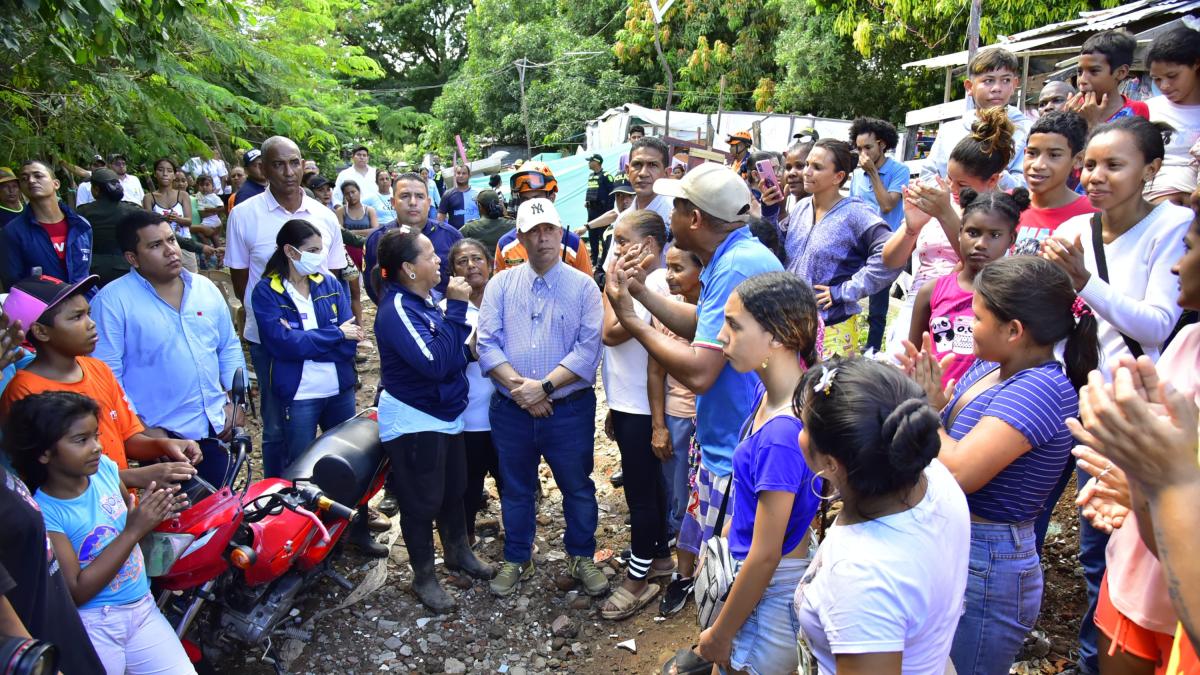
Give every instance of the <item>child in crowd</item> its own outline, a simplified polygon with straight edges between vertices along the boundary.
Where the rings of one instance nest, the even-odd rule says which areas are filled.
[[[1078,415],[1078,390],[1097,363],[1096,324],[1090,313],[1074,311],[1075,293],[1068,276],[1053,264],[1036,256],[1007,257],[985,266],[975,281],[973,346],[978,359],[952,390],[942,388],[941,371],[926,333],[920,353],[908,342],[904,364],[923,387],[932,404],[943,411],[939,460],[949,468],[966,494],[972,518],[970,563],[964,612],[957,626],[951,656],[957,672],[996,675],[1007,674],[1027,633],[1034,627],[1039,612],[1043,586],[1041,562],[1035,544],[1035,522],[1068,463],[1073,442],[1064,420]],[[1065,339],[1064,364],[1055,359],[1056,345]]]
[[[999,107],[1014,126],[1011,135],[1012,148],[997,187],[1004,189],[1011,189],[1024,184],[1022,165],[1026,139],[1031,122],[1018,107],[1009,105],[1020,77],[1018,60],[1012,53],[1002,48],[994,47],[979,51],[968,66],[964,86],[974,110],[969,109],[962,119],[942,123],[920,174],[921,181],[930,184],[935,176],[948,177],[952,152],[960,141],[972,133],[977,119],[983,120],[985,111]]]
[[[1136,41],[1131,34],[1123,30],[1107,30],[1093,35],[1086,40],[1081,49],[1077,70],[1077,80],[1080,91],[1068,104],[1067,109],[1082,115],[1091,127],[1099,124],[1134,115],[1149,119],[1149,111],[1145,102],[1133,100],[1120,93],[1121,83],[1128,77],[1136,48]]]
[[[982,194],[997,189],[1012,155],[1014,128],[1001,108],[982,111],[972,126],[970,134],[954,147],[948,163],[948,179],[937,176],[910,184],[904,189],[905,209],[904,227],[893,233],[885,245],[883,255],[884,265],[895,270],[902,269],[916,251],[917,261],[904,304],[893,326],[892,336],[887,342],[887,354],[897,354],[903,350],[902,341],[908,338],[912,310],[917,294],[926,283],[951,273],[959,263],[957,247],[950,242],[958,240],[960,228],[958,193],[965,187]]]
[[[1153,83],[1163,94],[1148,100],[1149,119],[1153,122],[1169,125],[1173,131],[1166,147],[1162,167],[1155,179],[1146,186],[1146,198],[1155,203],[1167,200],[1186,206],[1188,197],[1197,186],[1197,168],[1200,163],[1200,32],[1185,25],[1180,25],[1154,39],[1146,59]]]
[[[1070,187],[1070,179],[1082,165],[1082,155],[1086,141],[1088,124],[1077,112],[1048,112],[1037,119],[1031,130],[1023,164],[1024,173],[1031,199],[1030,208],[1022,212],[1013,249],[1014,254],[1037,255],[1042,242],[1056,231],[1059,225],[1075,216],[1089,214],[1095,210],[1085,196],[1078,193]]]
[[[36,357],[25,369],[17,371],[0,398],[0,415],[7,415],[16,401],[46,391],[73,391],[89,397],[100,406],[100,441],[105,455],[117,465],[123,484],[140,488],[155,483],[159,485],[186,480],[195,474],[195,465],[202,457],[198,444],[193,440],[154,438],[147,435],[124,391],[107,365],[87,355],[94,350],[98,337],[85,295],[96,283],[97,277],[93,275],[73,285],[45,276],[18,281],[4,304],[5,314],[28,328],[25,336],[36,349]],[[131,467],[127,458],[154,463],[140,467]],[[173,461],[158,462],[163,456]]]
[[[964,188],[959,196],[963,220],[958,240],[959,256],[962,262],[957,271],[923,285],[915,300],[909,338],[910,343],[919,344],[924,333],[929,333],[934,354],[941,364],[944,388],[958,380],[974,361],[972,300],[975,288],[975,279],[984,266],[1003,257],[1012,245],[1016,226],[1022,212],[1029,204],[1029,193],[1023,188],[1017,188],[1011,196],[1002,192],[977,193],[969,188]]]
[[[624,492],[630,515],[631,556],[628,561],[627,576],[600,608],[602,617],[613,621],[628,618],[654,599],[661,587],[652,580],[671,576],[677,570],[670,554],[666,513],[668,492],[661,468],[662,457],[656,456],[651,446],[652,420],[647,384],[648,355],[646,350],[620,323],[607,297],[604,301],[602,377],[610,413],[605,425],[618,445],[624,477]],[[666,242],[666,228],[661,216],[649,209],[635,209],[620,215],[613,229],[613,243],[617,255],[641,261],[639,266],[649,275],[661,267],[662,249]],[[635,300],[634,309],[643,321],[651,321],[652,314]],[[614,267],[610,266],[607,279],[615,285]]]
[[[918,386],[892,366],[867,359],[835,360],[807,373],[795,393],[795,404],[804,426],[800,439],[805,461],[834,488],[826,499],[841,498],[842,506],[794,595],[801,631],[801,673],[810,673],[811,657],[823,675],[839,672],[938,675],[944,674],[967,582],[970,547],[970,518],[966,500],[953,475],[938,460],[940,421]]]
[[[755,200],[752,204],[752,211],[757,208],[761,218],[773,224],[777,224],[782,213],[785,196],[782,186],[777,183],[782,175],[781,155],[775,152],[759,150],[751,153],[750,159],[752,163],[749,183]],[[766,177],[758,171],[757,166],[760,161],[769,162],[776,181],[768,184]]]
[[[668,531],[672,540],[678,536],[691,493],[691,483],[694,478],[694,465],[691,459],[692,440],[695,432],[695,394],[673,377],[653,358],[649,358],[647,388],[652,420],[651,448],[658,457],[663,458],[662,469],[668,496]],[[698,303],[700,292],[700,276],[702,265],[697,255],[668,243],[665,254],[666,266],[647,276],[646,285],[656,292],[693,305]],[[671,615],[683,609],[692,590],[695,556],[685,549],[676,548],[677,568],[660,601],[660,614]],[[651,324],[666,335],[686,344],[687,340],[675,334],[655,317]]]
[[[34,497],[43,514],[49,539],[92,644],[109,675],[195,672],[175,632],[156,606],[138,544],[156,525],[189,505],[177,486],[163,487],[151,481],[136,507],[120,478],[117,464],[103,454],[100,440],[99,409],[95,402],[79,393],[52,391],[23,398],[10,409],[5,442],[19,472],[37,489]],[[73,650],[75,645],[60,645]]]
[[[791,214],[801,200],[808,196],[803,184],[803,172],[805,168],[808,155],[813,146],[813,142],[796,142],[784,152],[783,163],[783,173],[781,177],[786,195],[784,210],[784,217]]]
[[[739,372],[755,372],[760,379],[751,416],[744,422],[735,453],[732,490],[723,497],[731,502],[732,518],[727,541],[738,575],[713,625],[702,632],[697,649],[700,656],[731,671],[781,675],[796,672],[798,661],[795,641],[799,626],[791,598],[810,561],[810,526],[820,502],[814,486],[817,477],[805,462],[800,443],[803,426],[793,407],[793,397],[806,369],[817,361],[818,314],[815,295],[805,282],[784,271],[754,276],[740,283],[725,305],[725,323],[720,335],[727,361]]]
[[[1145,119],[1133,116],[1097,127],[1091,134],[1085,153],[1082,183],[1097,214],[1077,216],[1060,226],[1054,236],[1042,243],[1042,255],[1067,272],[1080,298],[1090,306],[1099,323],[1102,371],[1107,374],[1120,358],[1146,355],[1156,360],[1177,323],[1181,312],[1175,301],[1177,287],[1170,269],[1183,254],[1183,237],[1193,216],[1190,210],[1166,201],[1155,206],[1144,198],[1145,186],[1153,181],[1165,155],[1161,130]],[[1083,519],[1080,524],[1080,558],[1088,585],[1089,608],[1081,625],[1081,657],[1093,671],[1096,661],[1096,640],[1093,616],[1104,571],[1108,536]],[[1078,473],[1079,482],[1084,482],[1088,476]]]
[[[225,210],[220,196],[215,193],[212,177],[203,174],[196,177],[196,186],[199,193],[197,200],[198,211],[201,218],[200,224],[192,228],[193,233],[200,242],[214,248],[219,248],[224,245],[220,237],[220,232],[222,225],[222,216]],[[220,259],[220,250],[217,254],[203,256],[200,261],[202,269],[217,269],[221,268]]]

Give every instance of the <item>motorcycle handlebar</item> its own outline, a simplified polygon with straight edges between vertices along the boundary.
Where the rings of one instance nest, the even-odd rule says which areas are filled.
[[[336,517],[352,521],[357,515],[355,510],[328,498],[324,496],[320,496],[317,503],[318,507]]]

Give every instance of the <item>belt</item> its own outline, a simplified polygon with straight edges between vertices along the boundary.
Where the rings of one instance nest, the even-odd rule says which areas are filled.
[[[588,394],[593,393],[593,390],[589,388],[584,388],[575,391],[563,397],[556,399],[551,399],[552,404],[564,403],[573,401],[583,397]]]

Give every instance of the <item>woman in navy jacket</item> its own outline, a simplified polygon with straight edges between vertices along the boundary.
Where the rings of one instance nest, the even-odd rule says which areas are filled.
[[[278,476],[315,438],[318,425],[325,432],[355,414],[354,359],[357,342],[363,339],[363,329],[355,321],[348,296],[339,280],[321,269],[324,258],[322,239],[318,230],[306,220],[293,219],[283,225],[276,237],[277,249],[266,264],[263,277],[254,288],[252,304],[258,324],[261,343],[270,356],[266,372],[257,372],[260,386],[269,387],[282,403],[284,416],[284,457],[263,457],[266,476]]]
[[[375,328],[380,353],[382,390],[379,405],[380,438],[390,457],[396,495],[400,505],[401,527],[414,573],[413,590],[423,604],[441,614],[453,608],[456,602],[439,585],[434,571],[433,520],[437,520],[446,566],[477,578],[490,579],[495,572],[476,558],[468,544],[463,499],[466,477],[463,416],[468,400],[468,385],[465,373],[471,350],[466,344],[472,330],[465,317],[471,288],[462,277],[452,277],[447,287],[445,312],[433,301],[432,290],[441,282],[441,262],[430,239],[406,224],[384,234],[378,246],[378,293],[380,299]]]

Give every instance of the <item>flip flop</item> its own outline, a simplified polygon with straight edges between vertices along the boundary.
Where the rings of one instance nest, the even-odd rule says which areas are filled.
[[[703,659],[691,649],[679,649],[676,654],[663,665],[662,675],[672,675],[672,668],[675,668],[675,675],[706,675],[710,673],[714,664]]]
[[[620,605],[628,603],[624,608],[616,610],[601,610],[602,618],[609,620],[620,620],[630,617],[651,602],[661,589],[657,584],[648,584],[639,596],[635,596],[622,586],[618,586],[611,594],[609,599]]]

